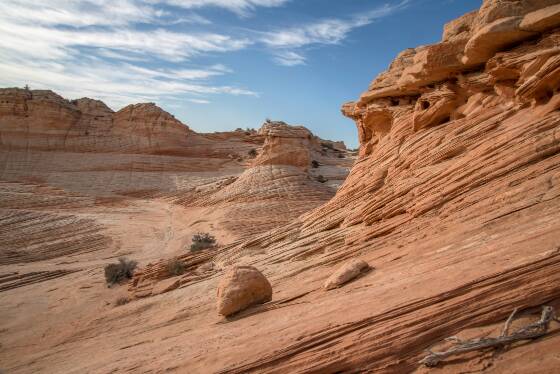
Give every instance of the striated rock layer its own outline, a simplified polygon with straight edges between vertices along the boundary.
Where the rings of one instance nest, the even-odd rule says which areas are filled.
[[[102,356],[89,349],[105,345],[96,343],[88,349],[70,349],[71,342],[86,342],[84,327],[100,339],[121,329],[100,327],[105,315],[126,311],[125,303],[136,306],[153,296],[163,297],[206,280],[219,272],[211,263],[217,252],[192,253],[188,251],[193,233],[210,232],[223,245],[289,222],[301,214],[329,200],[345,177],[354,159],[341,144],[318,139],[304,128],[277,123],[275,134],[251,129],[199,135],[154,104],[130,105],[115,113],[101,102],[87,98],[69,101],[50,91],[0,89],[0,314],[4,317],[0,322],[0,371],[19,372],[67,372],[72,371],[105,372]],[[134,291],[128,295],[126,284],[107,289],[102,268],[122,256],[138,261],[141,268],[129,286]],[[173,259],[180,261],[185,272],[182,276],[170,277],[166,264]],[[124,312],[121,327],[142,326],[140,314],[126,316]],[[289,157],[292,142],[301,143],[297,160]],[[328,176],[328,183],[318,183],[315,175],[320,172]],[[112,364],[124,367],[129,364],[111,359]],[[66,358],[59,360],[56,352],[64,353]],[[316,168],[311,167],[313,159],[321,164]],[[126,346],[109,348],[116,353]],[[254,163],[266,158],[261,166]],[[165,312],[157,318],[171,316]],[[301,134],[301,138],[285,135]]]
[[[402,373],[431,371],[418,363],[428,349],[450,335],[465,338],[499,335],[504,321],[515,307],[526,323],[545,302],[560,308],[560,97],[558,90],[560,71],[560,37],[557,1],[486,0],[480,9],[446,25],[442,43],[404,51],[356,102],[344,104],[342,112],[356,121],[360,137],[360,156],[345,183],[329,202],[277,228],[222,246],[220,250],[180,256],[188,271],[183,276],[155,284],[167,259],[143,267],[128,287],[135,299],[117,308],[98,305],[109,297],[103,286],[88,279],[74,281],[87,290],[74,298],[97,306],[95,310],[76,313],[76,303],[51,303],[56,313],[37,327],[39,334],[30,333],[22,309],[40,320],[43,316],[8,289],[11,305],[20,300],[18,311],[0,302],[0,312],[11,322],[0,331],[3,343],[0,359],[10,372],[119,371],[218,373],[244,373],[363,372]],[[476,352],[448,360],[433,372],[556,372],[558,368],[558,325],[553,323],[551,336],[496,352]],[[235,265],[256,267],[268,278],[274,291],[272,301],[246,309],[227,321],[215,315],[216,290],[225,270]],[[358,257],[374,269],[340,288],[324,291],[323,284],[344,263]],[[225,185],[224,191],[208,191],[194,200],[219,205],[231,195],[242,196],[242,188],[227,189],[268,165],[257,165]],[[165,217],[181,217],[177,204],[153,220],[153,227]],[[49,292],[44,286],[44,298],[67,297],[67,290]],[[69,273],[53,280],[76,277],[73,266],[65,264]],[[163,243],[174,243],[173,235],[161,230]],[[39,276],[12,274],[20,283]],[[151,237],[144,230],[136,230],[144,241]],[[69,332],[66,316],[75,316]],[[300,154],[280,159],[300,161]],[[52,192],[53,199],[70,199]],[[286,165],[300,172],[302,167]]]
[[[551,19],[554,9],[538,10],[553,2],[510,1],[485,1],[480,11],[467,15],[447,26],[443,43],[403,52],[358,101],[343,105],[343,113],[356,120],[360,135],[360,158],[333,200],[288,225],[225,248],[212,260],[216,272],[206,280],[213,288],[223,269],[238,262],[258,267],[270,279],[276,294],[272,302],[218,328],[207,325],[191,332],[212,352],[220,352],[221,359],[209,362],[208,357],[184,352],[191,359],[179,368],[226,373],[267,372],[410,372],[422,369],[418,363],[427,348],[452,335],[496,336],[503,322],[514,308],[530,308],[559,299],[560,241],[560,97],[558,90],[560,33],[553,28],[560,23]],[[473,354],[444,367],[443,371],[485,370],[494,372],[531,371],[552,372],[558,367],[555,347],[559,339],[555,334],[549,342],[535,342],[540,348],[520,347],[496,356]],[[320,290],[322,284],[345,260],[358,256],[377,269],[340,289],[326,293]],[[549,26],[532,32],[519,26],[529,22]],[[228,336],[226,344],[205,336]],[[198,316],[195,323],[211,323],[210,317]],[[195,305],[202,307],[211,300],[210,296]],[[516,22],[507,21],[507,17],[516,17]]]

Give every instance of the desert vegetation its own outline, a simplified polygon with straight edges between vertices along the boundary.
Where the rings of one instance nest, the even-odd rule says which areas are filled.
[[[172,258],[174,259],[169,260],[166,266],[167,272],[170,276],[176,276],[181,275],[185,272],[186,268],[183,262],[181,261],[177,258]]]
[[[114,285],[122,282],[128,279],[131,279],[134,273],[134,271],[137,265],[137,262],[133,260],[129,260],[123,257],[118,259],[118,263],[109,264],[105,266],[104,270],[106,283],[110,287]]]
[[[192,251],[198,251],[207,249],[215,247],[216,243],[216,238],[212,235],[208,233],[201,233],[203,232],[195,234],[192,238],[192,243],[190,247],[191,252]]]

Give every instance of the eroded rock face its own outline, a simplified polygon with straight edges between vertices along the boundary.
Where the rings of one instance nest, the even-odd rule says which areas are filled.
[[[560,8],[557,0],[543,1],[520,1],[485,0],[480,10],[470,13],[445,25],[442,43],[406,50],[398,55],[387,71],[379,75],[357,102],[346,103],[342,109],[343,114],[356,120],[360,137],[362,156],[371,154],[375,146],[392,126],[396,119],[408,111],[407,106],[413,105],[413,127],[415,131],[428,127],[438,125],[463,116],[462,110],[467,106],[472,107],[471,97],[491,91],[502,97],[518,102],[545,100],[550,97],[557,81],[555,59],[548,59],[557,47],[556,33],[546,34],[560,25]],[[539,45],[528,42],[527,46],[515,48],[516,52],[504,54],[498,53],[526,41],[533,40],[541,36]],[[513,54],[533,63],[524,66]],[[486,106],[490,106],[491,96],[487,96]],[[490,68],[485,71],[484,63]]]
[[[218,313],[224,316],[229,316],[245,309],[251,306],[268,302],[272,299],[272,288],[269,282],[263,274],[257,269],[251,266],[236,266],[226,271],[218,287],[217,294],[217,309]]]

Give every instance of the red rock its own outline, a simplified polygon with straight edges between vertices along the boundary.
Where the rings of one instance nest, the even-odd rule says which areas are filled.
[[[326,281],[323,286],[327,290],[335,289],[356,278],[361,274],[370,269],[369,265],[365,261],[358,259],[354,259],[349,261],[344,264],[333,273]]]
[[[251,306],[269,302],[272,298],[272,287],[264,275],[255,268],[251,266],[236,266],[231,269],[227,270],[219,284],[217,292],[217,307],[218,313],[225,316],[229,316],[245,309]]]

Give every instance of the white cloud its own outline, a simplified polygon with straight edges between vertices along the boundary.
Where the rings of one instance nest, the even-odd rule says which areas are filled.
[[[3,20],[13,20],[21,23],[33,25],[62,25],[78,27],[93,26],[124,26],[132,23],[147,22],[152,22],[158,18],[165,16],[165,12],[156,9],[144,3],[132,0],[50,0],[46,1],[26,0],[3,0],[0,4],[0,14]]]
[[[304,65],[306,60],[304,56],[296,52],[292,51],[279,51],[273,57],[274,61],[280,65],[289,66]]]
[[[16,52],[23,57],[55,59],[66,58],[77,52],[76,47],[100,48],[125,52],[135,54],[149,55],[171,61],[181,61],[202,53],[213,52],[224,52],[238,50],[246,47],[251,42],[246,39],[235,39],[230,36],[212,33],[204,33],[190,34],[173,32],[165,29],[158,29],[151,31],[141,31],[130,29],[120,29],[100,30],[82,29],[74,30],[15,24],[6,22],[0,22],[0,32],[2,36],[0,40],[0,48]]]
[[[0,61],[0,86],[22,86],[28,83],[32,89],[51,89],[68,98],[89,97],[101,99],[115,110],[130,103],[152,101],[157,102],[175,98],[179,95],[194,95],[199,104],[206,100],[199,95],[211,95],[220,94],[258,96],[257,92],[230,86],[211,86],[206,84],[194,83],[182,77],[184,70],[168,70],[164,71],[145,69],[129,64],[116,64],[99,61],[95,64],[83,63],[68,65],[49,62],[24,62],[16,64]],[[219,70],[209,70],[210,74]]]
[[[225,85],[214,85],[209,81],[214,77],[232,73],[226,66],[218,64],[204,67],[195,66],[190,62],[194,57],[209,53],[222,53],[245,48],[251,41],[245,38],[237,38],[223,34],[207,32],[176,32],[168,26],[174,24],[188,22],[199,24],[209,24],[205,19],[186,10],[173,14],[143,0],[52,0],[40,2],[33,0],[1,0],[0,7],[0,86],[22,86],[27,83],[33,88],[52,89],[67,97],[73,98],[85,96],[102,99],[115,109],[133,102],[167,100],[179,95],[184,99],[190,95],[200,103],[207,100],[199,96],[220,94],[258,96],[255,92],[247,89]],[[160,68],[162,60],[167,61],[166,68]]]
[[[248,16],[256,7],[279,7],[291,0],[147,0],[154,2],[164,2],[171,5],[188,9],[207,7],[218,7],[226,9],[235,13],[241,16]]]
[[[210,104],[210,101],[203,99],[187,99],[187,101],[198,104]]]
[[[376,20],[387,16],[407,6],[410,0],[403,0],[399,2],[391,4],[388,3],[381,6],[347,19],[326,19],[304,25],[262,33],[260,41],[273,50],[273,60],[282,65],[289,66],[299,65],[305,63],[305,57],[299,52],[292,50],[315,44],[337,44],[344,40],[352,30],[371,24]]]

